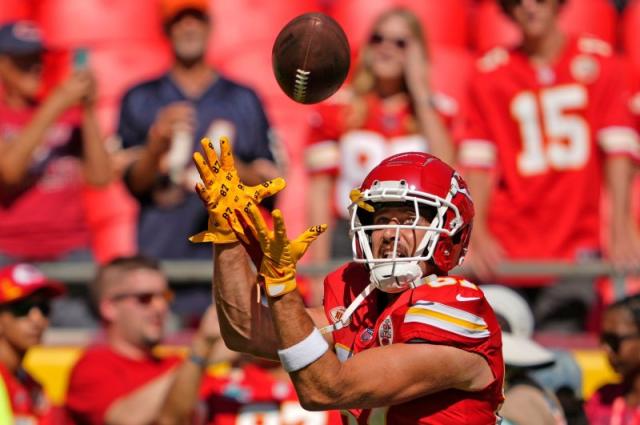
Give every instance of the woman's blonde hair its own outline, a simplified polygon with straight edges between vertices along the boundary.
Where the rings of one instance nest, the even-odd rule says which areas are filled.
[[[402,7],[394,7],[379,15],[372,25],[367,41],[360,50],[358,62],[353,76],[351,84],[354,96],[349,113],[347,117],[347,125],[351,128],[358,128],[363,125],[367,115],[367,108],[366,97],[375,90],[375,86],[376,80],[370,65],[368,58],[370,55],[371,48],[368,42],[369,38],[375,33],[383,22],[392,17],[396,16],[402,18],[409,28],[412,35],[420,44],[426,58],[429,58],[426,36],[419,18],[410,10]],[[404,92],[407,92],[406,81],[403,85]]]

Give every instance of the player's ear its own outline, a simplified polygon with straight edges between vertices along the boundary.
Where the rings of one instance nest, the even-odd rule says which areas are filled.
[[[100,316],[102,320],[109,322],[114,321],[117,313],[113,301],[106,299],[101,299],[98,304],[98,311]]]

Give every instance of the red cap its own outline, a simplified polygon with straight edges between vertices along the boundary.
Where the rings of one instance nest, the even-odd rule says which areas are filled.
[[[0,304],[7,304],[27,297],[37,291],[42,290],[50,297],[54,297],[65,293],[65,287],[59,282],[48,279],[41,271],[31,264],[20,263],[0,269]]]
[[[187,9],[191,9],[201,11],[205,16],[209,14],[208,0],[161,0],[161,12],[163,21],[169,21],[182,11]]]

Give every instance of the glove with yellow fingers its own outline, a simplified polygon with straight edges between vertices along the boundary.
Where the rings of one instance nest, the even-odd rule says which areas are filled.
[[[250,205],[255,206],[265,198],[274,195],[285,187],[285,181],[280,177],[255,186],[246,186],[239,180],[233,157],[229,140],[223,137],[220,141],[220,156],[219,160],[211,141],[206,138],[202,139],[201,143],[205,158],[198,152],[194,153],[193,158],[202,182],[196,184],[196,191],[208,210],[209,217],[207,230],[190,237],[189,240],[196,243],[209,242],[216,244],[226,244],[238,241],[236,234],[244,232],[237,219],[235,211],[242,211]]]
[[[253,204],[244,210],[249,219],[248,223],[244,218],[244,215],[237,212],[237,217],[244,232],[236,235],[250,256],[258,271],[259,275],[264,282],[264,286],[268,296],[275,297],[281,296],[296,289],[296,264],[314,240],[327,229],[327,224],[312,226],[295,239],[290,241],[287,237],[285,224],[281,211],[277,209],[272,212],[274,227],[273,232],[269,229],[256,205]]]

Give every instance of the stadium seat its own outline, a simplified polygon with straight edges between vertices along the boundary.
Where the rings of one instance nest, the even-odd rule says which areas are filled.
[[[158,2],[148,0],[138,1],[124,0],[40,0],[37,10],[36,19],[42,28],[47,42],[51,45],[58,47],[64,47],[91,46],[105,42],[124,41],[130,42],[137,41],[159,40],[162,36]]]
[[[314,11],[321,11],[320,0],[270,1],[248,0],[235,0],[227,1],[211,0],[211,6],[213,17],[213,28],[209,48],[209,57],[218,60],[224,60],[235,55],[243,54],[245,48],[260,46],[270,54],[274,40],[281,29],[288,21],[301,14]]]
[[[347,34],[352,48],[357,51],[368,36],[373,23],[379,15],[392,7],[405,7],[413,11],[418,17],[424,26],[427,38],[432,44],[442,44],[461,47],[466,45],[468,37],[468,13],[470,5],[470,0],[451,0],[444,2],[440,0],[387,0],[372,2],[365,0],[340,0],[333,3],[329,10],[330,15],[340,23]]]
[[[568,34],[590,34],[595,36],[612,44],[615,44],[616,38],[617,13],[615,8],[609,0],[569,0],[561,12],[559,24]]]
[[[636,69],[640,70],[640,43],[638,43],[640,35],[640,0],[634,0],[627,5],[622,18],[622,32],[621,36],[622,48]]]
[[[130,42],[128,43],[114,43],[106,44],[90,49],[89,54],[89,64],[95,73],[98,81],[99,95],[100,99],[119,101],[124,92],[136,83],[159,75],[169,67],[171,59],[170,52],[167,44],[163,42]]]
[[[614,44],[616,40],[616,22],[617,16],[614,6],[607,0],[568,0],[566,4],[561,11],[559,19],[559,25],[566,32],[570,34],[590,34]],[[473,45],[480,53],[498,45],[511,46],[518,42],[520,38],[517,27],[503,13],[495,0],[481,0],[475,11]]]
[[[4,23],[19,20],[34,20],[34,13],[33,0],[2,0],[0,10],[0,25]]]
[[[471,45],[480,53],[487,51],[496,46],[512,46],[518,43],[520,39],[520,35],[518,30],[508,17],[503,14],[496,0],[481,0],[475,9],[473,17],[472,34]]]

